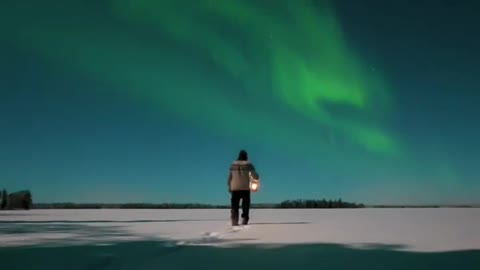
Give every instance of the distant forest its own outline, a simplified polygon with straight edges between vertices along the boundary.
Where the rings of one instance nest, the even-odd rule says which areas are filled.
[[[336,201],[332,200],[300,200],[287,200],[280,203],[274,203],[252,204],[250,208],[255,209],[330,209],[377,208],[479,208],[480,205],[404,205],[371,205],[367,206],[363,204],[344,202],[339,203],[340,200]],[[32,205],[31,209],[230,209],[229,205],[198,204],[196,203],[161,203],[157,204],[147,203],[126,203],[122,204],[94,203],[39,203]]]
[[[4,188],[0,193],[0,210],[25,209],[25,210],[32,209],[229,209],[231,205],[227,204],[221,205],[193,203],[73,203],[69,202],[53,203],[33,203],[32,198],[32,193],[28,190],[19,191],[9,194]],[[452,207],[468,208],[475,207],[480,207],[480,205],[470,205],[466,204],[460,205],[374,205],[366,206],[362,203],[346,202],[341,199],[333,200],[329,200],[323,199],[319,200],[311,199],[297,199],[295,200],[286,200],[279,203],[252,203],[251,208],[256,209],[327,209],[350,208],[429,208]]]
[[[230,209],[230,204],[221,205],[192,203],[114,203],[74,203],[70,202],[56,203],[33,203],[31,191],[26,190],[8,194],[5,189],[0,194],[0,209],[82,209],[169,209]],[[340,199],[336,200],[306,200],[299,199],[295,200],[286,200],[279,203],[274,203],[252,204],[250,208],[264,209],[281,208],[285,209],[292,208],[361,208],[365,207],[364,205],[350,202],[345,202]]]
[[[231,207],[228,205],[199,204],[195,203],[161,203],[157,204],[147,203],[134,203],[116,204],[94,203],[40,203],[32,205],[34,209],[106,209],[104,208],[113,209],[227,209]],[[359,204],[347,202],[343,202],[341,199],[337,200],[300,200],[287,200],[279,203],[261,204],[252,204],[251,208],[263,209],[280,208],[284,209],[289,208],[361,208],[366,207],[362,204]]]

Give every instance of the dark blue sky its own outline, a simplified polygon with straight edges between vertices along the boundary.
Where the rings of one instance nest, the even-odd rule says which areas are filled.
[[[133,15],[127,19],[113,12],[116,2],[77,1],[74,8],[53,0],[43,4],[18,4],[14,0],[0,3],[1,32],[0,45],[0,186],[9,190],[30,189],[36,202],[70,201],[79,202],[190,202],[227,203],[226,177],[229,164],[241,149],[246,149],[261,175],[262,190],[254,196],[254,202],[268,202],[299,198],[336,198],[367,203],[440,203],[479,202],[480,184],[477,166],[480,162],[480,132],[477,118],[480,113],[479,75],[480,21],[477,14],[480,5],[474,1],[334,1],[335,14],[349,51],[360,56],[362,67],[372,76],[379,76],[389,84],[389,111],[372,106],[372,112],[359,114],[355,111],[331,107],[332,114],[350,114],[360,124],[371,127],[373,121],[381,120],[380,126],[394,135],[403,154],[397,156],[363,149],[331,129],[309,127],[309,120],[288,112],[288,107],[275,106],[274,87],[261,78],[250,81],[255,90],[244,95],[238,83],[218,63],[206,61],[194,43],[169,37],[168,27],[158,30],[135,22]],[[120,62],[108,57],[139,53],[141,59],[131,64]],[[209,105],[212,99],[227,97],[236,99],[233,103],[222,102],[217,111]],[[275,115],[279,111],[286,114],[261,122],[266,113],[256,117],[256,111],[267,110]],[[208,107],[210,120],[199,120],[201,103]],[[268,74],[269,65],[259,65],[251,73]],[[229,106],[240,106],[240,116],[230,117]],[[111,41],[111,55],[98,49]],[[245,60],[250,63],[262,62],[255,53]],[[312,14],[322,14],[322,7],[311,4]],[[119,44],[119,36],[135,45]],[[169,80],[173,78],[175,87],[169,88]],[[91,36],[88,29],[99,29]],[[323,27],[312,25],[309,31]],[[156,52],[150,59],[148,51]],[[195,32],[196,25],[188,25]],[[203,92],[209,98],[201,99]]]

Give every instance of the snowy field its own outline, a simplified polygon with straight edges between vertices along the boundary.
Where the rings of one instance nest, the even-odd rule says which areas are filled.
[[[251,225],[235,230],[229,229],[229,209],[197,210],[52,210],[0,211],[0,264],[7,269],[190,269],[287,269],[302,267],[324,269],[480,269],[480,208],[437,208],[433,209],[321,209],[252,209],[251,214]]]

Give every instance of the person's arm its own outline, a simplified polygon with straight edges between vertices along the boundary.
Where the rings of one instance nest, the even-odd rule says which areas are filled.
[[[257,171],[256,170],[254,165],[250,163],[250,168],[249,168],[251,175],[255,180],[259,180],[259,175]]]
[[[228,191],[231,192],[231,186],[232,176],[232,172],[230,168],[228,177],[227,181]]]

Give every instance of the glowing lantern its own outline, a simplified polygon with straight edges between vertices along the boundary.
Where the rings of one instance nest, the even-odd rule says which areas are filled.
[[[250,188],[252,192],[257,192],[258,190],[258,181],[252,181],[250,184]]]
[[[251,174],[250,172],[250,190],[253,192],[257,192],[259,188],[259,181],[258,179],[254,179]]]

